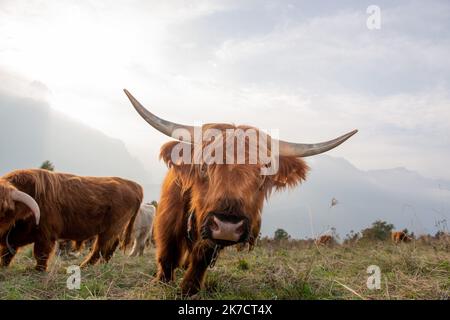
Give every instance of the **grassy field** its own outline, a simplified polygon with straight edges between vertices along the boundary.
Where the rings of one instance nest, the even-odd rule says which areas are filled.
[[[208,270],[205,290],[193,298],[202,299],[450,299],[450,249],[448,243],[440,243],[433,245],[414,243],[395,245],[388,243],[372,243],[350,246],[320,247],[312,246],[308,248],[291,242],[282,244],[268,243],[255,248],[252,252],[238,252],[233,248],[226,249],[213,269]],[[156,270],[153,247],[148,249],[143,257],[131,258],[126,256],[121,252],[117,252],[109,264],[95,266],[82,270],[81,290],[69,290],[66,286],[67,277],[66,267],[80,262],[83,258],[65,259],[57,256],[53,258],[49,273],[38,273],[33,270],[32,247],[27,247],[20,252],[9,269],[0,269],[0,299],[184,299],[179,293],[179,283],[184,271],[178,270],[176,283],[168,284],[152,282]],[[369,274],[365,272],[369,265],[378,265],[381,270],[381,290],[368,290],[366,283]]]

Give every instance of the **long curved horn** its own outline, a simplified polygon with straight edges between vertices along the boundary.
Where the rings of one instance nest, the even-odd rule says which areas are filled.
[[[186,142],[192,142],[194,138],[194,133],[195,127],[191,126],[183,125],[168,121],[158,117],[149,111],[136,99],[128,92],[125,88],[124,91],[127,96],[136,110],[141,116],[144,120],[156,129],[166,135],[174,138],[179,140],[179,137],[173,135],[174,131],[178,129],[183,129],[189,131],[191,137],[191,141],[183,141]]]
[[[285,156],[306,157],[323,153],[334,148],[338,146],[358,132],[358,130],[354,130],[337,138],[329,141],[319,143],[311,144],[307,144],[287,142],[279,139],[279,151],[280,155]]]
[[[12,190],[11,195],[12,200],[23,203],[24,204],[28,207],[29,207],[32,212],[34,216],[36,221],[36,225],[39,225],[40,217],[40,210],[39,206],[35,200],[29,195],[21,191],[17,190]]]
[[[286,156],[305,157],[319,154],[325,152],[334,148],[341,144],[353,135],[358,132],[358,130],[354,130],[346,134],[335,139],[321,143],[311,144],[293,143],[279,140],[279,149],[280,155]],[[158,117],[149,111],[124,88],[125,93],[138,113],[152,126],[159,131],[168,136],[179,139],[179,137],[172,135],[176,129],[181,129],[188,130],[191,136],[191,139],[193,139],[196,127],[183,125],[167,121]],[[193,142],[193,140],[188,142]]]

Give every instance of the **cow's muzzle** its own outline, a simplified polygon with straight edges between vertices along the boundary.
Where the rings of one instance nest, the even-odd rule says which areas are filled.
[[[245,242],[248,240],[249,232],[249,223],[248,218],[238,215],[224,214],[211,212],[213,213],[209,213],[202,228],[202,238],[211,240],[222,245],[231,245],[240,242]]]

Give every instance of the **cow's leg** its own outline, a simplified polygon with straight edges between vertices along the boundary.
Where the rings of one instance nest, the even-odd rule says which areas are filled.
[[[116,249],[119,244],[119,240],[118,237],[115,241],[103,250],[101,250],[101,254],[105,262],[107,262],[110,260]]]
[[[163,243],[157,243],[156,247],[157,249],[157,254],[158,270],[156,279],[159,281],[166,282],[173,281],[174,277],[174,270],[179,266],[181,255],[181,250],[180,246],[181,244],[175,237],[171,237]]]
[[[156,250],[156,260],[158,268],[156,280],[166,282],[174,280],[174,271],[179,265],[182,254],[186,245],[187,216],[186,209],[189,203],[190,199],[187,193],[184,193],[179,184],[173,182],[173,177],[167,175],[163,183],[163,189],[158,207],[158,212],[155,216],[154,223],[152,227]]]
[[[136,238],[133,242],[133,245],[131,250],[129,256],[133,257],[137,255],[137,250],[138,242]]]
[[[41,238],[37,239],[34,245],[34,256],[36,260],[36,265],[35,269],[39,271],[46,271],[47,267],[48,261],[55,247],[56,242],[52,240]]]
[[[143,256],[143,252],[144,253],[146,239],[144,238],[146,237],[145,233],[142,233],[137,239],[136,244],[137,242],[137,254],[139,254],[139,256]]]
[[[181,262],[181,268],[185,270],[187,270],[189,268],[190,262],[190,251],[188,250],[187,249],[183,255]]]
[[[16,253],[17,249],[16,247],[11,246],[11,249],[15,250],[12,252],[9,250],[7,246],[0,246],[0,255],[1,259],[0,264],[1,267],[8,267],[10,264]]]
[[[78,252],[76,253],[81,253],[84,248],[84,241],[73,241],[72,247],[73,245],[73,251]]]
[[[181,290],[183,295],[193,295],[197,293],[201,288],[203,284],[205,273],[212,260],[213,256],[215,250],[213,246],[205,242],[198,242],[194,247],[190,255],[190,263],[185,275],[181,284]]]
[[[89,257],[81,264],[81,267],[85,267],[87,264],[94,265],[101,259],[102,261],[107,262],[109,261],[117,247],[119,243],[118,234],[120,232],[115,232],[112,230],[98,235],[97,239]]]
[[[139,256],[143,256],[145,247],[145,241],[144,241],[142,242],[141,242],[139,250]]]
[[[81,264],[80,267],[82,268],[87,266],[88,265],[95,265],[98,261],[100,258],[100,251],[98,241],[99,243],[99,237],[97,237],[94,242],[92,246],[91,250],[89,254]]]

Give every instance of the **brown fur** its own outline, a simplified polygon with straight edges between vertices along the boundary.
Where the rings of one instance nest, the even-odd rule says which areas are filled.
[[[326,246],[331,244],[333,239],[334,238],[330,235],[323,235],[318,238],[317,237],[316,242],[315,240],[316,245],[322,245]]]
[[[36,269],[44,271],[47,267],[47,263],[58,239],[81,241],[97,236],[91,252],[82,265],[97,263],[102,258],[105,262],[110,259],[119,242],[119,237],[123,237],[125,242],[129,241],[131,230],[143,197],[143,192],[141,186],[131,181],[113,177],[82,177],[69,174],[49,172],[45,170],[32,169],[14,171],[0,178],[0,254],[2,258],[1,262],[3,266],[8,266],[15,254],[8,249],[6,241],[7,236],[11,247],[15,250],[27,244],[34,243],[34,255],[37,262]],[[39,226],[35,226],[34,219],[29,210],[24,204],[12,202],[9,196],[12,189],[17,189],[26,193],[33,197],[39,205],[41,212],[41,220]]]
[[[93,244],[95,241],[95,237],[85,240],[59,240],[58,243],[58,250],[60,255],[65,256],[71,256],[69,255],[76,256],[80,254],[81,254],[84,249],[91,249]]]
[[[161,195],[154,224],[154,235],[157,249],[156,256],[158,267],[157,279],[161,281],[171,281],[174,277],[174,270],[182,264],[187,265],[187,270],[181,285],[183,294],[195,294],[202,286],[205,272],[211,260],[214,250],[214,244],[209,240],[203,240],[200,235],[202,226],[209,212],[216,210],[228,211],[233,210],[244,214],[250,223],[250,235],[249,242],[252,246],[259,235],[261,223],[261,216],[264,200],[269,197],[273,189],[280,190],[295,186],[305,179],[308,167],[302,159],[291,157],[280,157],[279,170],[275,175],[262,177],[260,173],[262,165],[259,160],[257,164],[248,164],[248,146],[246,157],[246,164],[196,164],[172,163],[171,158],[172,149],[180,142],[174,141],[162,145],[160,157],[169,166],[169,170],[163,182]],[[194,212],[196,223],[192,241],[187,238],[187,225],[190,212]],[[244,130],[251,127],[243,126],[237,127],[225,124],[209,124],[202,129],[215,128],[223,131],[228,128],[240,128]],[[191,156],[195,158],[194,147],[190,146],[192,151]],[[205,142],[203,148],[210,144]]]
[[[411,241],[410,237],[403,231],[397,231],[391,233],[391,238],[394,243],[397,244],[401,242],[407,242]]]

